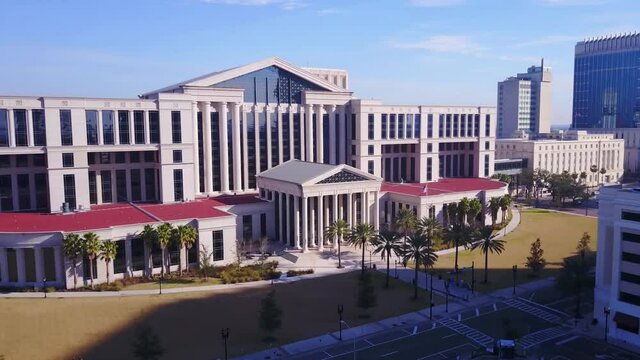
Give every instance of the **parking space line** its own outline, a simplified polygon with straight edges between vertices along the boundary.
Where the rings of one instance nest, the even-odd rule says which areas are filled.
[[[555,345],[562,345],[577,339],[581,337],[579,336],[572,336],[572,337],[556,342]]]
[[[493,307],[494,311],[497,311],[497,304],[495,303],[494,302]]]
[[[370,346],[374,346],[374,344],[370,341],[367,339],[363,339],[363,341],[364,341],[370,345]]]
[[[458,314],[458,321],[460,322],[462,318],[462,314],[460,314],[462,313]]]
[[[476,316],[479,316],[480,314],[479,308],[476,308],[475,310]]]
[[[380,356],[381,358],[391,355],[398,353],[397,349],[396,351],[395,351],[381,355]]]

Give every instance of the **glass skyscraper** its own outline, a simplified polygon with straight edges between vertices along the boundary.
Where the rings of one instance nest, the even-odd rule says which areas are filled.
[[[640,33],[591,39],[577,43],[575,50],[574,84],[572,128],[621,128],[640,127]]]

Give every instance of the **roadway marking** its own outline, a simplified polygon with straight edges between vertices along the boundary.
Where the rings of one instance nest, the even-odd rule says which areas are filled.
[[[446,358],[447,357],[443,354],[450,351],[463,347],[470,345],[469,343],[465,343],[442,351],[437,353],[433,354],[423,357],[416,359],[419,360],[424,360],[430,358],[434,356],[441,356],[444,358]]]
[[[460,312],[458,315],[458,321],[460,322],[462,318],[462,316]]]
[[[497,304],[495,303],[494,302],[493,307],[494,311],[497,311]]]
[[[418,327],[419,326],[414,326],[414,327],[412,335],[415,335],[417,333]]]
[[[369,345],[374,346],[374,344],[370,341],[367,339],[363,339],[363,341],[367,342]]]
[[[330,357],[330,358],[334,356],[332,355],[326,351],[322,351]]]
[[[380,356],[381,358],[392,355],[398,353],[398,351],[395,351],[381,355]]]
[[[432,329],[435,329],[436,327],[436,323],[434,323],[436,322],[432,323]]]
[[[475,310],[476,316],[479,316],[480,314],[479,308],[476,308]]]
[[[442,339],[448,338],[451,337],[458,335],[459,334],[456,333],[448,335],[442,337]]]
[[[555,343],[555,345],[562,345],[577,339],[581,337],[579,336],[573,336],[569,338]]]

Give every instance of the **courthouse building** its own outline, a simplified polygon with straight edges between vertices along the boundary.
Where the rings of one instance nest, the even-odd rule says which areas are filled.
[[[0,286],[39,286],[45,276],[52,285],[66,287],[72,284],[71,262],[62,255],[61,241],[65,234],[91,231],[118,244],[118,257],[109,265],[116,278],[160,272],[159,248],[143,244],[138,235],[144,224],[189,224],[198,230],[198,244],[186,254],[175,245],[170,251],[172,265],[195,263],[202,247],[217,264],[233,261],[236,239],[258,239],[265,236],[297,249],[322,248],[333,241],[321,237],[323,227],[340,216],[353,224],[365,220],[377,226],[390,222],[398,208],[411,208],[420,216],[442,217],[442,206],[466,196],[485,199],[505,193],[505,184],[488,179],[493,173],[496,123],[494,107],[462,106],[387,105],[378,101],[357,99],[348,87],[348,72],[341,70],[300,68],[274,57],[250,64],[209,74],[128,99],[102,98],[0,96]],[[81,282],[88,283],[88,260],[78,264]],[[96,281],[105,281],[106,267],[98,259]]]

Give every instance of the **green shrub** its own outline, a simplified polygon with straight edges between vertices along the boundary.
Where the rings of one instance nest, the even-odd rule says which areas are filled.
[[[291,270],[287,271],[287,277],[292,277],[302,275],[311,274],[315,273],[313,269],[307,269],[305,270]]]
[[[275,270],[278,264],[276,260],[259,264],[251,265],[242,267],[236,264],[232,264],[224,267],[217,267],[217,269],[221,269],[220,273],[218,277],[226,284],[231,283],[237,283],[273,279],[280,276],[281,274]]]

